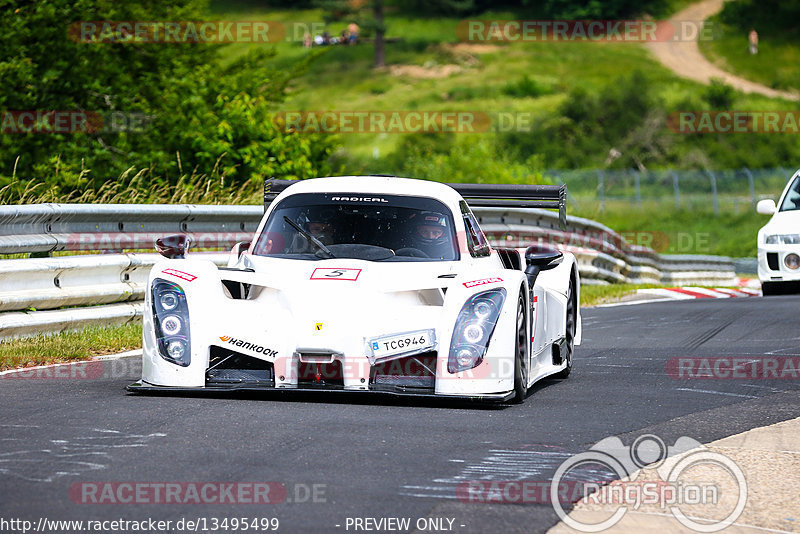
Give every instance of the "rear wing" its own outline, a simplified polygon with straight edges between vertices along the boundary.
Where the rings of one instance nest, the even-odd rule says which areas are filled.
[[[562,229],[566,229],[566,185],[524,185],[502,184],[479,184],[451,183],[447,185],[456,190],[464,199],[470,207],[542,208],[549,209],[557,209],[559,213],[559,221]],[[264,204],[265,210],[278,194],[297,181],[293,180],[266,179],[264,186]]]
[[[566,229],[566,185],[525,185],[503,184],[470,184],[458,183],[456,184],[447,184],[458,192],[464,199],[470,207],[493,207],[558,209],[559,214],[559,221],[562,229]]]

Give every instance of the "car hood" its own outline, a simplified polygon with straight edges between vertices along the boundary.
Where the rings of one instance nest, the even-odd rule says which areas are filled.
[[[775,234],[781,234],[800,233],[800,210],[794,210],[792,211],[784,211],[775,213],[768,223],[761,229],[761,232],[768,235]]]
[[[253,313],[262,314],[273,335],[292,338],[300,346],[312,349],[348,347],[354,340],[353,335],[358,334],[358,342],[363,344],[363,338],[437,327],[445,311],[445,293],[447,288],[459,279],[451,277],[457,264],[450,262],[372,262],[350,259],[335,259],[319,261],[307,261],[253,257],[244,259],[243,265],[254,272],[220,271],[221,278],[252,284],[252,299],[243,302]],[[223,320],[231,328],[235,325]]]

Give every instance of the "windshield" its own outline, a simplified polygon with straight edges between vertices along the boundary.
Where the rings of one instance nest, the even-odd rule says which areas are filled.
[[[459,259],[452,214],[444,204],[432,198],[391,195],[369,195],[361,193],[305,193],[288,196],[273,210],[254,248],[254,255],[296,259],[313,260],[327,258],[353,258],[374,261],[451,261]]]
[[[780,207],[780,211],[791,211],[800,209],[800,174],[794,178],[794,182],[787,192],[785,197]]]

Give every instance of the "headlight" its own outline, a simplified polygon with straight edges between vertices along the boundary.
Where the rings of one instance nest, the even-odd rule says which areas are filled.
[[[181,323],[180,318],[174,315],[170,315],[161,320],[161,328],[163,333],[170,336],[177,335],[181,330]]]
[[[178,297],[176,293],[168,291],[160,295],[159,299],[159,303],[162,309],[166,311],[172,310],[177,306],[178,302]]]
[[[466,326],[463,331],[463,340],[468,343],[473,344],[479,343],[483,339],[484,331],[482,327],[478,324],[471,323]]]
[[[482,292],[470,297],[463,306],[457,318],[451,341],[448,362],[448,372],[454,373],[474,368],[482,362],[500,314],[506,295],[506,291],[503,287]]]
[[[185,294],[181,287],[171,282],[158,278],[153,281],[151,289],[151,300],[156,340],[160,356],[171,363],[185,367],[189,365],[191,361],[188,308]]]
[[[799,255],[791,253],[784,257],[784,263],[786,267],[792,270],[797,270],[800,266],[800,257]]]
[[[765,244],[771,245],[778,244],[800,244],[800,234],[775,234],[771,235],[767,235],[765,238]]]
[[[181,360],[186,355],[187,351],[187,345],[185,341],[181,339],[173,339],[167,343],[167,352],[170,357],[175,360]]]

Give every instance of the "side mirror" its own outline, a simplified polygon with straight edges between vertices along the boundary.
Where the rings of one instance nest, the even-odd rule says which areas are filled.
[[[526,269],[526,274],[538,274],[538,272],[551,269],[559,265],[563,260],[563,254],[561,251],[551,248],[538,245],[535,245],[527,248],[525,253]]]
[[[767,215],[771,215],[773,214],[778,210],[774,201],[775,200],[769,199],[758,201],[756,209],[757,213]]]
[[[537,245],[527,247],[525,254],[526,267],[524,271],[528,279],[529,285],[533,289],[538,274],[542,271],[551,269],[559,265],[563,260],[563,253],[553,248]]]
[[[191,242],[190,236],[178,234],[179,235],[171,235],[156,239],[155,243],[155,247],[158,253],[169,259],[184,259]]]
[[[227,264],[228,267],[232,267],[236,265],[236,264],[243,254],[247,251],[250,246],[251,242],[249,241],[238,242],[234,245],[231,250]]]

